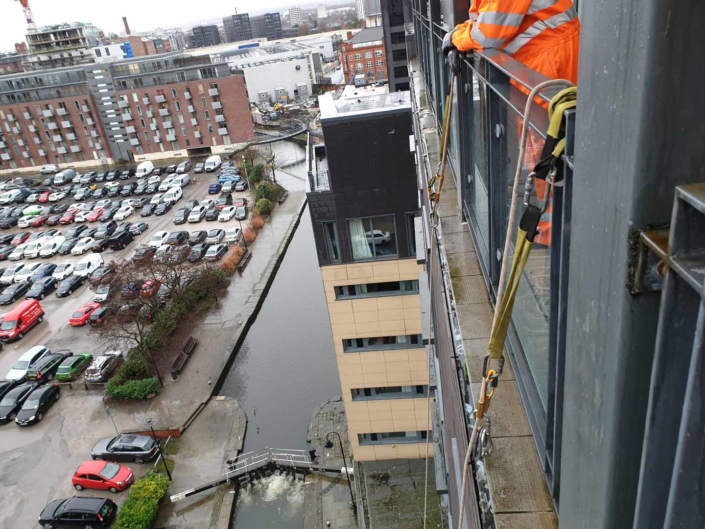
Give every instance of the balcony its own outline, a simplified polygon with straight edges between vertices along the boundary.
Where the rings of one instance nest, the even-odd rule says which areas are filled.
[[[12,127],[12,132],[16,134],[21,134],[21,129],[19,127],[15,126],[16,127]]]
[[[42,111],[43,117],[47,118],[49,117],[53,117],[54,115],[54,111],[51,109],[46,109]]]
[[[223,109],[222,108],[222,103],[218,101],[214,101],[212,104],[212,108],[215,110]]]
[[[46,156],[46,152],[42,149],[39,149],[38,152],[39,155],[42,156]]]
[[[153,131],[157,131],[158,129],[158,125],[155,123],[150,123],[149,128]]]
[[[125,100],[126,99],[122,99],[118,101],[118,107],[121,108],[125,108],[129,107],[129,101]]]
[[[219,95],[219,91],[218,88],[211,88],[208,90],[208,94],[213,97],[217,96]]]
[[[188,112],[193,113],[197,112],[196,111],[193,105],[189,105],[187,108]]]
[[[192,96],[190,92],[185,92],[184,95],[185,99],[190,100],[192,99]]]
[[[59,128],[57,123],[51,122],[47,124],[49,130],[56,130]]]
[[[133,117],[131,113],[125,113],[120,115],[123,121],[129,121],[133,119]]]
[[[97,138],[99,135],[98,131],[93,130],[93,131],[90,132],[90,134],[93,138]]]
[[[95,122],[94,121],[92,118],[87,118],[86,121],[87,124],[90,125],[94,125]]]
[[[0,148],[7,148],[7,146],[5,142],[4,141],[0,141]]]
[[[144,97],[143,96],[142,101],[144,105],[149,105],[151,103],[149,97]]]
[[[62,155],[67,153],[67,149],[65,147],[61,147],[61,146],[57,148],[57,153]]]
[[[42,141],[40,137],[35,137],[34,136],[33,141],[36,145],[41,145],[42,143]]]
[[[17,139],[17,144],[20,146],[24,146],[25,144],[24,140],[20,139]]]
[[[215,117],[215,121],[218,123],[224,123],[225,121],[225,116],[223,115],[216,115]]]
[[[171,115],[169,109],[159,109],[159,116],[163,117]]]
[[[6,153],[2,153],[1,155],[0,153],[0,159],[4,160],[5,161],[11,160],[11,155]]]
[[[198,131],[194,131],[194,136],[197,138],[201,138],[202,136],[200,132]]]
[[[196,118],[192,118],[191,120],[191,124],[194,126],[198,125],[198,120]]]
[[[176,137],[173,131],[172,132],[166,135],[166,141],[167,141],[171,142],[176,141]]]
[[[97,142],[94,145],[96,150],[103,150],[103,147],[101,143]]]
[[[228,132],[227,128],[223,127],[225,128],[218,128],[218,134],[221,136],[227,135],[228,133]]]
[[[126,133],[131,134],[135,133],[136,131],[135,127],[133,126],[130,126],[126,127]]]
[[[7,120],[11,122],[15,122],[16,121],[16,117],[12,114],[7,114],[6,116]]]
[[[30,112],[24,112],[23,115],[26,120],[28,120],[32,118],[32,116]]]
[[[77,153],[81,151],[81,146],[79,145],[72,145],[70,148],[71,152],[73,153]]]
[[[64,116],[68,114],[67,110],[65,108],[61,108],[61,107],[57,109],[56,113],[60,116]]]
[[[28,158],[30,157],[30,153],[28,151],[24,151],[23,150],[22,155],[24,158]]]
[[[66,135],[66,139],[72,141],[76,140],[76,135],[73,133],[67,133]]]
[[[28,128],[31,132],[36,132],[37,130],[37,128],[33,125],[29,125]]]
[[[165,129],[173,129],[173,125],[171,121],[164,121],[163,124],[162,124]]]
[[[161,143],[161,136],[158,134],[153,137],[153,141],[156,143]]]
[[[161,95],[157,95],[155,98],[156,103],[160,104],[166,102],[166,100],[165,96]]]
[[[149,118],[153,118],[154,116],[154,114],[152,110],[147,110],[146,115]]]
[[[89,106],[84,104],[81,108],[82,108],[83,112],[89,112],[90,110]]]
[[[72,126],[71,122],[66,120],[67,121],[62,121],[61,124],[62,128],[71,128]]]
[[[136,146],[140,144],[140,142],[139,138],[130,138],[129,142],[131,146]]]
[[[52,141],[56,142],[60,142],[62,141],[62,137],[60,134],[56,134],[52,136]]]

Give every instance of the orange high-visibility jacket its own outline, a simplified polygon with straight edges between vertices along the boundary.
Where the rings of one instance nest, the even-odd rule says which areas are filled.
[[[527,66],[551,78],[562,78],[577,83],[577,74],[580,26],[576,10],[571,0],[473,0],[469,13],[469,20],[455,27],[452,36],[452,43],[460,51],[488,48],[494,48],[502,50]]]

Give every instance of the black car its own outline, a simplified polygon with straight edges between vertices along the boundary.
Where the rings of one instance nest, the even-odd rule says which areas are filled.
[[[88,320],[88,324],[92,326],[97,326],[102,324],[109,315],[111,311],[111,307],[100,307],[92,312]]]
[[[199,205],[199,201],[197,200],[190,200],[186,202],[184,207],[185,207],[192,210]]]
[[[37,268],[29,279],[30,283],[33,283],[38,280],[47,277],[51,277],[58,265],[51,263],[47,263],[42,265]]]
[[[173,246],[179,246],[185,244],[189,239],[189,233],[185,231],[175,231],[177,232],[172,232],[164,243]]]
[[[61,391],[58,384],[52,384],[34,389],[25,400],[21,408],[16,416],[15,421],[18,426],[25,426],[39,422],[43,419],[44,415],[53,404],[60,399]]]
[[[97,285],[107,283],[116,272],[115,268],[108,266],[101,266],[91,273],[88,280],[91,285]]]
[[[187,260],[190,262],[195,262],[201,260],[205,255],[210,245],[204,243],[200,243],[195,245],[191,248],[189,255],[188,253]]]
[[[99,228],[90,228],[82,234],[81,237],[91,237],[95,238],[95,234],[99,231]]]
[[[58,283],[56,279],[52,277],[44,277],[33,282],[30,289],[25,296],[26,299],[33,299],[40,300],[42,299],[56,289]]]
[[[66,233],[66,238],[69,239],[76,237],[80,237],[84,231],[89,227],[84,224],[79,224],[71,227]]]
[[[123,249],[130,243],[134,241],[134,235],[128,231],[123,231],[111,238],[108,242],[108,247],[114,251],[118,251]]]
[[[114,231],[114,235],[117,235],[122,232],[125,231],[129,232],[133,224],[133,223],[128,221],[124,221],[118,225],[115,232]]]
[[[124,186],[120,192],[120,196],[127,197],[133,194],[137,186],[133,183],[129,183]]]
[[[68,296],[80,288],[87,280],[86,276],[72,275],[62,281],[59,285],[56,291],[56,297],[60,298]]]
[[[106,178],[109,173],[109,171],[105,171],[103,172],[99,172],[96,177],[95,181],[97,182],[101,182],[105,181]]]
[[[107,222],[102,226],[98,230],[94,235],[94,238],[99,239],[109,238],[113,234],[117,228],[117,223],[111,220]]]
[[[110,187],[108,193],[108,197],[114,197],[118,196],[123,188],[123,184],[117,184]]]
[[[101,224],[102,223],[110,222],[119,209],[119,207],[115,206],[105,210],[100,219]]]
[[[93,191],[92,198],[98,198],[102,199],[106,197],[108,193],[108,189],[104,187],[101,187]]]
[[[215,207],[211,207],[211,208],[207,210],[205,217],[206,222],[207,221],[212,221],[217,220],[220,213],[220,211]]]
[[[133,203],[132,205],[135,210],[143,208],[146,205],[150,202],[150,198],[148,197],[141,197],[143,198],[136,199]]]
[[[228,194],[221,194],[218,198],[216,202],[216,208],[218,209],[222,209],[227,206],[229,206],[233,204],[233,200],[232,195]]]
[[[152,175],[160,176],[161,175],[166,174],[166,167],[155,167],[152,173]]]
[[[167,212],[172,208],[172,203],[170,202],[160,202],[162,203],[158,204],[156,209],[154,213],[158,216],[163,215]]]
[[[139,235],[145,231],[149,228],[149,225],[143,222],[137,222],[139,223],[135,223],[130,226],[129,231],[134,235]]]
[[[0,424],[5,424],[15,419],[24,402],[31,392],[39,386],[39,384],[35,382],[25,383],[15,387],[5,394],[0,402]]]
[[[146,194],[152,194],[156,192],[157,191],[160,184],[161,183],[157,182],[148,185],[145,191]]]
[[[8,234],[0,235],[0,246],[4,246],[10,244],[11,242],[14,238],[15,234],[13,232],[12,234]]]
[[[111,524],[117,511],[117,506],[112,500],[105,498],[83,497],[74,497],[69,499],[54,500],[45,507],[39,518],[39,524],[45,528],[60,529],[69,528],[106,527]]]
[[[145,193],[147,188],[149,184],[145,181],[144,181],[137,184],[134,190],[134,194],[137,195],[141,195]]]
[[[20,192],[16,197],[14,202],[18,204],[24,203],[27,197],[34,193],[30,190],[20,190]]]
[[[59,221],[63,215],[64,214],[56,214],[49,217],[46,222],[46,225],[50,226],[54,226],[59,224]]]
[[[126,180],[135,175],[135,170],[133,169],[129,169],[122,172],[119,177],[120,180]]]
[[[177,165],[171,165],[166,167],[166,174],[176,173]]]
[[[157,443],[151,436],[130,434],[124,434],[116,437],[103,439],[96,444],[91,451],[91,456],[93,460],[100,460],[118,462],[134,462],[139,464],[155,459],[158,454],[158,447]]]
[[[62,255],[69,255],[74,246],[78,243],[80,237],[74,237],[68,238],[62,244],[59,248],[58,253]]]
[[[173,223],[178,225],[179,224],[185,224],[191,211],[191,209],[187,207],[182,207],[174,214]]]
[[[52,208],[52,213],[64,213],[68,210],[69,206],[69,204],[65,203],[61,204],[55,204]]]
[[[90,249],[93,253],[101,253],[106,250],[109,246],[109,239],[105,238],[101,238],[103,239],[99,239],[94,242]]]
[[[204,163],[200,162],[196,164],[194,168],[194,173],[202,173],[204,170]]]
[[[0,400],[10,391],[22,383],[22,380],[5,380],[0,382]]]
[[[204,242],[207,236],[207,232],[204,230],[200,230],[198,231],[194,231],[189,234],[189,244],[192,245],[200,244]]]
[[[148,203],[142,208],[140,216],[143,217],[148,217],[152,215],[156,210],[157,206],[156,204]]]
[[[30,289],[31,285],[28,281],[21,281],[23,282],[13,284],[4,289],[0,297],[0,305],[7,305],[13,303],[25,294]]]
[[[135,252],[131,260],[136,263],[143,263],[149,261],[154,255],[156,251],[156,247],[144,246],[140,246]]]
[[[110,171],[106,177],[107,182],[108,181],[112,181],[118,178],[121,173],[121,171],[119,170],[112,170],[114,171]]]
[[[14,245],[8,245],[1,248],[0,249],[0,261],[5,260],[8,258],[11,253],[15,250],[16,246]]]
[[[9,216],[4,218],[0,220],[0,228],[5,229],[9,229],[9,228],[17,226],[19,218],[13,216]]]

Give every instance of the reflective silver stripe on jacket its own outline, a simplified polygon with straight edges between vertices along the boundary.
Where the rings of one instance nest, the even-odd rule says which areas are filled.
[[[525,17],[523,14],[508,13],[488,11],[479,13],[478,23],[483,24],[489,24],[506,26],[517,27],[521,24]]]
[[[534,13],[551,7],[557,4],[559,0],[533,0],[531,5],[527,12],[528,16]]]
[[[522,33],[518,35],[508,44],[502,50],[512,55],[514,54],[535,37],[542,33],[546,29],[555,29],[571,21],[577,17],[577,13],[574,7],[571,8],[550,18],[543,21],[538,21],[528,28]]]
[[[478,24],[474,24],[471,33],[471,37],[479,44],[484,48],[498,48],[502,46],[507,40],[503,38],[489,38],[484,35],[480,29]]]

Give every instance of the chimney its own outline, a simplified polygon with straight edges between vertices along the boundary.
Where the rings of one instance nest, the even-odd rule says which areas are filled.
[[[352,39],[353,35],[351,31],[348,31],[347,34],[347,39],[348,41]]]
[[[124,15],[122,18],[126,33],[128,36],[131,35],[131,32],[128,24],[127,19]]]

